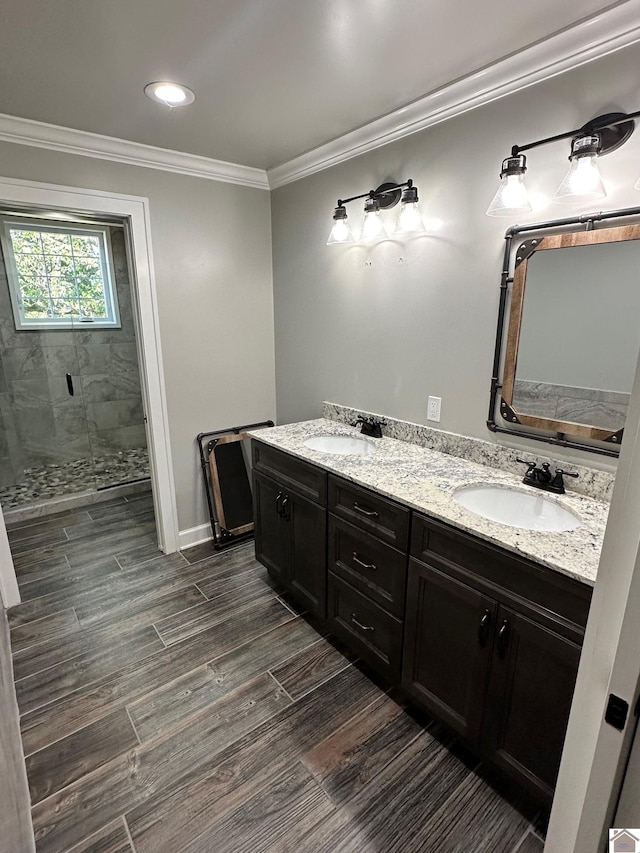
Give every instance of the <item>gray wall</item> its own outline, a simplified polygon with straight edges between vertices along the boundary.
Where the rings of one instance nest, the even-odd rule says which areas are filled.
[[[441,428],[507,444],[524,444],[490,433],[486,427],[504,233],[512,221],[485,217],[486,208],[495,191],[500,164],[514,143],[523,143],[579,126],[595,115],[617,108],[638,109],[637,75],[640,48],[634,47],[285,187],[272,192],[277,403],[281,423],[317,416],[324,399],[425,424],[428,394],[442,397]],[[404,180],[410,177],[418,184],[424,217],[441,221],[430,236],[402,243],[381,243],[371,249],[325,245],[336,199],[365,191],[388,179]],[[558,143],[530,152],[527,179],[536,209],[527,219],[533,222],[583,212],[583,208],[549,203],[567,168],[568,144]],[[605,206],[613,208],[640,204],[640,194],[632,188],[640,173],[640,131],[624,147],[602,160],[602,173],[611,190]],[[612,463],[590,454],[590,462],[607,467]],[[541,457],[545,446],[526,441]],[[358,202],[348,207],[357,219]]]
[[[194,439],[197,433],[275,416],[271,242],[268,192],[3,142],[0,146],[0,172],[7,177],[148,197],[157,289],[158,309],[180,530],[205,523],[207,516]]]
[[[130,285],[123,229],[110,228],[115,280],[122,328],[110,330],[95,330],[80,327],[77,331],[15,330],[4,260],[0,251],[0,486],[23,482],[25,468],[64,464],[79,460],[98,458],[122,450],[146,447]],[[65,375],[68,371],[74,378],[77,393],[72,397],[68,394]]]

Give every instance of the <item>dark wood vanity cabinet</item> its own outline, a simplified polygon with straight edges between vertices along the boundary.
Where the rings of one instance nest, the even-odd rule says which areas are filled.
[[[591,590],[584,585],[414,513],[408,580],[402,686],[416,703],[442,720],[541,800],[551,800],[553,793],[571,704]]]
[[[253,467],[256,556],[304,608],[325,621],[330,631],[418,705],[458,733],[466,742],[540,800],[551,801],[562,750],[592,591],[589,586],[419,513],[263,443],[253,441]]]
[[[329,475],[328,488],[329,526],[328,549],[328,620],[331,631],[356,651],[365,660],[392,683],[400,682],[407,554],[410,514],[408,509],[375,493]]]
[[[253,441],[253,490],[256,558],[265,565],[275,581],[290,591],[297,601],[311,613],[322,619],[326,619],[326,472],[269,446]]]

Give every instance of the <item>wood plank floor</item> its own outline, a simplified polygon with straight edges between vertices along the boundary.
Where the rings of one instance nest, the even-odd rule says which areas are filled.
[[[208,543],[177,555],[163,555],[157,550],[150,496],[136,495],[13,526],[8,529],[24,602],[9,611],[14,668],[38,853],[236,853],[260,851],[326,853],[431,853],[541,853],[536,817],[492,772],[480,764],[442,728],[411,711],[350,654],[319,631],[275,588],[253,556],[253,542],[216,554]]]

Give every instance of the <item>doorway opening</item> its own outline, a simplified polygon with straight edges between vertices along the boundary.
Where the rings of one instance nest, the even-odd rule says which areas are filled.
[[[81,215],[70,211],[6,206],[0,209],[1,244],[0,249],[0,501],[7,523],[39,517],[119,496],[151,489],[148,448],[137,339],[133,277],[130,262],[128,222],[122,218]]]

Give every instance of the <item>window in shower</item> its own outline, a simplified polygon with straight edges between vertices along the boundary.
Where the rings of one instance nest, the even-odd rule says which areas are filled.
[[[40,221],[13,221],[4,219],[0,236],[5,257],[16,329],[77,328],[79,323],[86,324],[94,328],[120,328],[120,323],[117,300],[114,285],[113,265],[109,229],[98,226],[71,227],[54,225]]]

